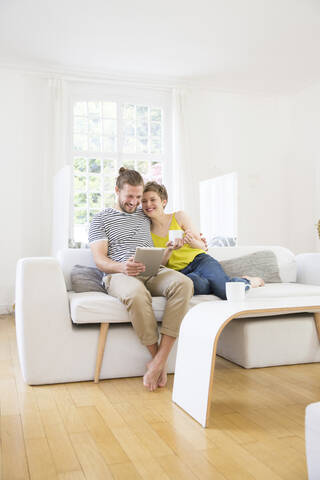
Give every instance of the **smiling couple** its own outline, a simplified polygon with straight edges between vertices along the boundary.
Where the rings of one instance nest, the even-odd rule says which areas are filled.
[[[105,274],[104,283],[107,293],[117,298],[125,305],[131,322],[142,344],[146,346],[152,357],[146,368],[143,383],[151,392],[166,385],[167,379],[166,365],[169,354],[178,335],[181,322],[188,309],[189,302],[193,294],[214,294],[225,300],[225,283],[229,281],[241,281],[253,287],[263,285],[262,279],[253,277],[229,278],[216,260],[206,253],[206,243],[192,225],[186,214],[181,211],[168,215],[164,211],[168,198],[165,187],[155,182],[148,182],[145,186],[142,176],[136,171],[120,167],[115,189],[117,200],[114,208],[106,208],[94,216],[89,228],[89,242],[96,265]],[[134,262],[135,247],[154,247],[165,247],[163,265],[156,276],[148,277],[142,276],[145,269],[143,264]],[[164,296],[167,300],[160,330],[161,340],[158,344],[159,336],[158,326],[152,307],[152,296]],[[183,230],[183,237],[172,242],[168,241],[168,230]]]

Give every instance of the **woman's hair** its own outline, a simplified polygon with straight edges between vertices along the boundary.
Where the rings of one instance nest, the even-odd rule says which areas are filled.
[[[128,169],[122,166],[119,170],[119,174],[116,181],[116,186],[121,190],[126,183],[132,186],[135,186],[144,185],[144,182],[142,177],[139,172],[136,171],[132,169]]]
[[[144,193],[152,191],[158,194],[158,195],[163,202],[163,200],[167,201],[168,199],[168,194],[165,186],[157,183],[156,181],[150,181],[146,183],[144,187]]]

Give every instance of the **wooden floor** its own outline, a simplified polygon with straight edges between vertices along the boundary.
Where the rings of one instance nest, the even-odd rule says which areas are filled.
[[[307,404],[320,400],[320,365],[316,364],[246,370],[220,358],[217,363],[210,428],[204,429],[171,402],[173,375],[169,380],[169,386],[154,393],[145,392],[140,378],[108,380],[96,385],[90,382],[31,387],[23,383],[18,363],[13,316],[0,316],[0,325],[1,478],[5,480],[25,479],[50,480],[140,479],[155,480],[159,479],[262,480],[299,480],[307,478],[304,445],[304,412]]]

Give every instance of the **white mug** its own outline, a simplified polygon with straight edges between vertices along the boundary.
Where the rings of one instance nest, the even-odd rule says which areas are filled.
[[[247,284],[244,282],[226,282],[226,296],[228,301],[231,302],[241,302],[245,300],[245,296],[246,288]]]
[[[184,234],[183,230],[169,230],[169,240],[170,242],[174,242],[177,239],[182,239]]]

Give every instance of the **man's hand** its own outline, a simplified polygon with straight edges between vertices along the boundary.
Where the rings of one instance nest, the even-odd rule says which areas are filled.
[[[136,276],[144,272],[145,270],[145,265],[139,262],[135,262],[133,257],[132,255],[126,262],[122,263],[122,273],[123,273],[129,276]]]

